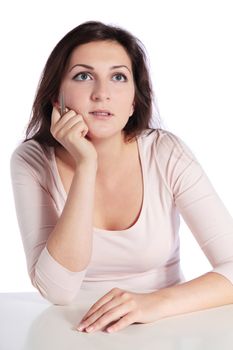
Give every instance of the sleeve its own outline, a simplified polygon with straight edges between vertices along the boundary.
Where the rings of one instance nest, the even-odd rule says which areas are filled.
[[[216,272],[226,277],[233,284],[233,219],[216,192],[203,169],[188,146],[178,137],[172,133],[168,133],[161,142],[164,153],[169,154],[166,161],[166,179],[176,206],[206,256],[213,267],[212,272]]]
[[[57,262],[50,254],[45,246],[49,235],[55,226],[58,219],[58,215],[55,203],[52,197],[39,180],[39,169],[36,173],[35,167],[31,167],[29,158],[27,154],[21,154],[15,150],[12,155],[10,161],[11,179],[16,212],[18,222],[27,262],[27,268],[33,286],[36,287],[42,296],[54,304],[60,304],[62,305],[70,303],[76,296],[85,275],[86,270],[75,272],[70,271]],[[37,164],[41,163],[37,160]]]

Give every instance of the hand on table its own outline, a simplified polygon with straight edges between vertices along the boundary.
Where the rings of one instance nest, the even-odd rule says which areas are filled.
[[[78,331],[94,332],[106,328],[107,332],[113,332],[118,331],[128,326],[133,323],[148,323],[153,322],[159,319],[158,314],[155,310],[155,293],[136,293],[122,290],[118,288],[114,288],[96,302],[83,317],[77,329]]]

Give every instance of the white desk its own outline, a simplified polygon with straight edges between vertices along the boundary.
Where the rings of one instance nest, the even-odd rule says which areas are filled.
[[[0,350],[7,350],[106,350],[173,350],[233,350],[233,305],[188,314],[169,318],[149,324],[134,324],[118,332],[111,334],[101,331],[91,334],[79,332],[73,329],[94,302],[98,300],[103,294],[84,291],[80,291],[79,302],[68,306],[55,306],[50,304],[37,293],[0,293]]]

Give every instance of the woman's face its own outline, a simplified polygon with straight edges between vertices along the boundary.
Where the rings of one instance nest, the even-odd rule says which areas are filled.
[[[131,60],[124,48],[118,43],[114,41],[101,41],[97,42],[92,42],[81,45],[74,50],[71,56],[68,69],[61,85],[60,93],[63,92],[66,107],[73,110],[82,115],[88,127],[89,131],[88,136],[91,138],[97,138],[108,137],[120,133],[133,113],[133,107],[135,92]]]

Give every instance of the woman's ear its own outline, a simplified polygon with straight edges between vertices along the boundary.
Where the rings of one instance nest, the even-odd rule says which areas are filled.
[[[50,100],[50,101],[53,107],[56,107],[58,110],[60,107],[59,99],[56,97],[55,97]]]
[[[59,101],[55,101],[52,103],[53,107],[57,107],[55,108],[60,109],[60,106]]]

